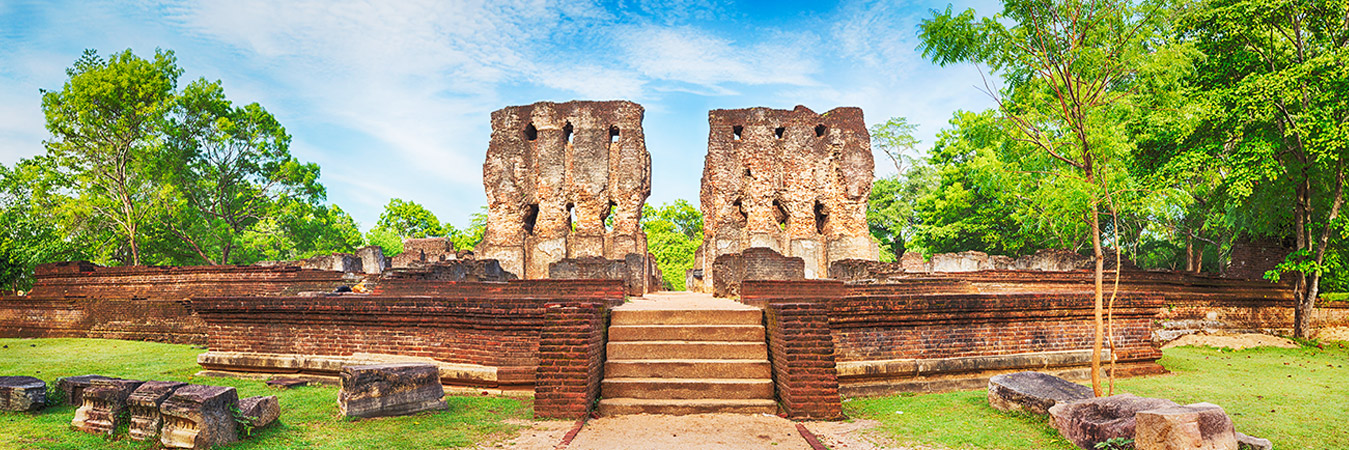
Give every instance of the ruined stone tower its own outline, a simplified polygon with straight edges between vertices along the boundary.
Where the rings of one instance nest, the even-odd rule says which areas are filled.
[[[844,259],[878,259],[878,248],[869,235],[865,215],[875,167],[861,108],[846,107],[819,114],[799,105],[793,111],[758,108],[709,111],[709,137],[700,197],[704,221],[704,238],[696,268],[702,269],[706,288],[712,288],[713,263],[717,256],[738,253],[750,247],[766,247],[788,256],[801,257],[805,262],[805,278],[827,278],[829,262]]]
[[[491,114],[492,135],[482,174],[489,210],[483,242],[475,250],[479,258],[497,259],[504,269],[526,279],[549,278],[549,265],[567,258],[625,259],[629,253],[647,257],[646,239],[640,227],[641,210],[650,192],[650,157],[645,147],[642,125],[644,110],[639,104],[626,101],[575,101],[563,103],[544,102],[500,109]]]

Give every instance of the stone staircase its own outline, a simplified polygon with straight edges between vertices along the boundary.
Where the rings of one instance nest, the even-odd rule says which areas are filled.
[[[627,305],[612,310],[599,414],[604,416],[630,414],[764,413],[777,413],[761,309],[733,304],[718,304],[715,309],[676,306],[634,307]]]

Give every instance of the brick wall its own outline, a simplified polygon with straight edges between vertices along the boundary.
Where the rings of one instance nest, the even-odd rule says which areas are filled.
[[[805,263],[803,258],[784,256],[772,249],[761,247],[753,247],[738,253],[719,255],[713,263],[713,295],[719,297],[735,297],[740,295],[739,288],[742,282],[746,280],[805,280]]]
[[[232,297],[193,299],[192,306],[208,325],[208,347],[215,353],[351,356],[360,353],[428,358],[447,363],[495,367],[497,377],[488,386],[504,388],[526,388],[534,385],[540,361],[540,333],[547,327],[547,304],[561,302],[603,306],[604,310],[623,301],[623,285],[617,281],[591,280],[520,280],[507,283],[468,282],[404,285],[380,285],[382,289],[396,291],[379,294],[337,294],[319,297],[244,298]],[[285,367],[247,366],[247,358],[220,365],[210,364],[208,370],[285,372]],[[417,291],[416,296],[408,295],[404,291]]]
[[[790,418],[801,419],[834,420],[842,417],[838,378],[835,366],[835,350],[829,327],[827,306],[821,302],[781,302],[769,305],[765,308],[770,355],[776,392],[781,405]]]
[[[308,291],[331,291],[339,285],[354,283],[344,273],[301,269],[293,267],[211,266],[172,267],[162,266],[101,267],[83,260],[39,265],[36,269],[34,287],[25,297],[0,297],[0,337],[84,337],[152,341],[201,345],[206,343],[205,324],[186,305],[188,299],[198,296],[263,296],[288,295]]]
[[[544,309],[544,321],[539,340],[539,358],[534,405],[535,415],[539,417],[574,419],[584,418],[599,395],[604,363],[607,322],[607,309],[605,304],[597,302],[561,302],[547,304]]]

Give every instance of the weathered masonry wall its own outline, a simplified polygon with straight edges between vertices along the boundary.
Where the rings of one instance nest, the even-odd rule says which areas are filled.
[[[741,287],[741,302],[766,307],[767,311],[802,309],[804,305],[816,305],[823,313],[798,316],[793,328],[828,327],[836,368],[838,389],[844,396],[875,395],[911,391],[937,391],[981,388],[993,374],[1026,370],[1040,370],[1079,380],[1087,376],[1093,335],[1093,313],[1089,296],[1077,293],[947,293],[948,285],[938,282],[871,284],[846,284],[836,281],[745,281]],[[1162,354],[1151,342],[1152,323],[1163,302],[1155,296],[1128,294],[1117,299],[1115,314],[1115,351],[1121,376],[1158,373],[1164,370],[1155,362]],[[819,324],[804,323],[802,318],[811,318]]]
[[[1183,272],[1133,271],[1121,271],[1119,289],[1122,294],[1155,296],[1161,300],[1153,335],[1155,342],[1165,342],[1194,332],[1248,332],[1286,334],[1291,333],[1294,301],[1291,285],[1256,279],[1235,279]],[[1089,294],[1093,291],[1092,272],[1083,270],[1071,271],[994,270],[966,272],[903,273],[896,264],[846,261],[836,264],[831,270],[841,278],[858,283],[899,284],[909,286],[931,286],[944,292],[996,294],[1011,293],[1064,293]],[[1349,305],[1325,303],[1318,306],[1312,317],[1315,327],[1349,326]],[[1107,295],[1113,288],[1113,273],[1107,273],[1106,280]]]
[[[588,345],[602,346],[589,335],[561,347],[546,347],[560,343],[541,338],[573,339],[579,325],[588,330],[624,299],[622,282],[612,280],[517,280],[509,282],[412,282],[383,286],[371,294],[334,294],[312,297],[247,298],[227,297],[193,299],[192,306],[207,324],[209,351],[198,358],[206,371],[264,373],[334,377],[344,364],[420,359],[440,365],[444,384],[512,389],[533,389],[541,366],[582,361],[579,366],[588,367],[597,356],[581,349]],[[550,363],[540,359],[541,341],[550,352]],[[551,306],[571,308],[564,314],[549,313]]]
[[[225,296],[258,297],[288,295],[308,291],[330,291],[353,280],[341,272],[300,269],[295,267],[211,266],[173,267],[142,266],[126,267],[103,267],[83,261],[42,264],[35,271],[34,288],[25,296],[0,297],[0,337],[78,337],[139,340],[192,344],[206,344],[206,326],[187,306],[189,298],[201,296]]]
[[[876,259],[879,251],[869,236],[865,215],[874,168],[867,131],[860,108],[838,108],[819,115],[801,105],[790,111],[761,108],[710,111],[709,120],[710,129],[700,198],[704,221],[704,239],[697,268],[703,270],[705,290],[715,284],[714,261],[721,255],[738,253],[752,247],[767,247],[784,255],[805,260],[805,278],[826,278],[830,262],[847,258]]]
[[[626,101],[591,102],[577,101],[563,103],[541,102],[530,105],[509,107],[492,113],[492,137],[482,171],[488,204],[488,221],[483,240],[476,250],[478,257],[499,260],[504,269],[524,279],[549,278],[549,265],[567,258],[599,257],[623,261],[629,253],[648,257],[646,241],[640,225],[642,207],[650,192],[650,157],[645,147],[642,127],[643,107]],[[646,279],[645,266],[631,268],[644,274],[635,279]]]

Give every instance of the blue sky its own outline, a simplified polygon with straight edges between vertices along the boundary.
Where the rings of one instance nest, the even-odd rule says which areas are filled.
[[[227,96],[237,103],[259,102],[279,118],[293,137],[292,154],[321,165],[329,202],[342,206],[367,230],[391,197],[420,202],[446,221],[461,225],[485,202],[480,171],[490,134],[489,113],[499,108],[542,101],[629,99],[645,106],[644,130],[653,165],[653,193],[647,202],[658,204],[684,197],[696,204],[707,136],[707,110],[759,106],[789,109],[800,103],[820,113],[838,106],[861,106],[870,125],[901,115],[920,126],[918,134],[925,148],[957,109],[980,110],[991,106],[975,66],[936,67],[917,52],[917,23],[947,2],[824,1],[566,1],[529,0],[443,1],[315,1],[245,0],[188,2],[135,1],[93,2],[0,0],[0,164],[43,153],[44,130],[38,89],[61,89],[67,69],[86,47],[106,55],[129,48],[144,58],[159,48],[174,50],[185,73],[179,85],[200,77],[222,81]],[[991,15],[999,2],[956,3]],[[882,156],[877,159],[878,174],[894,173]]]

